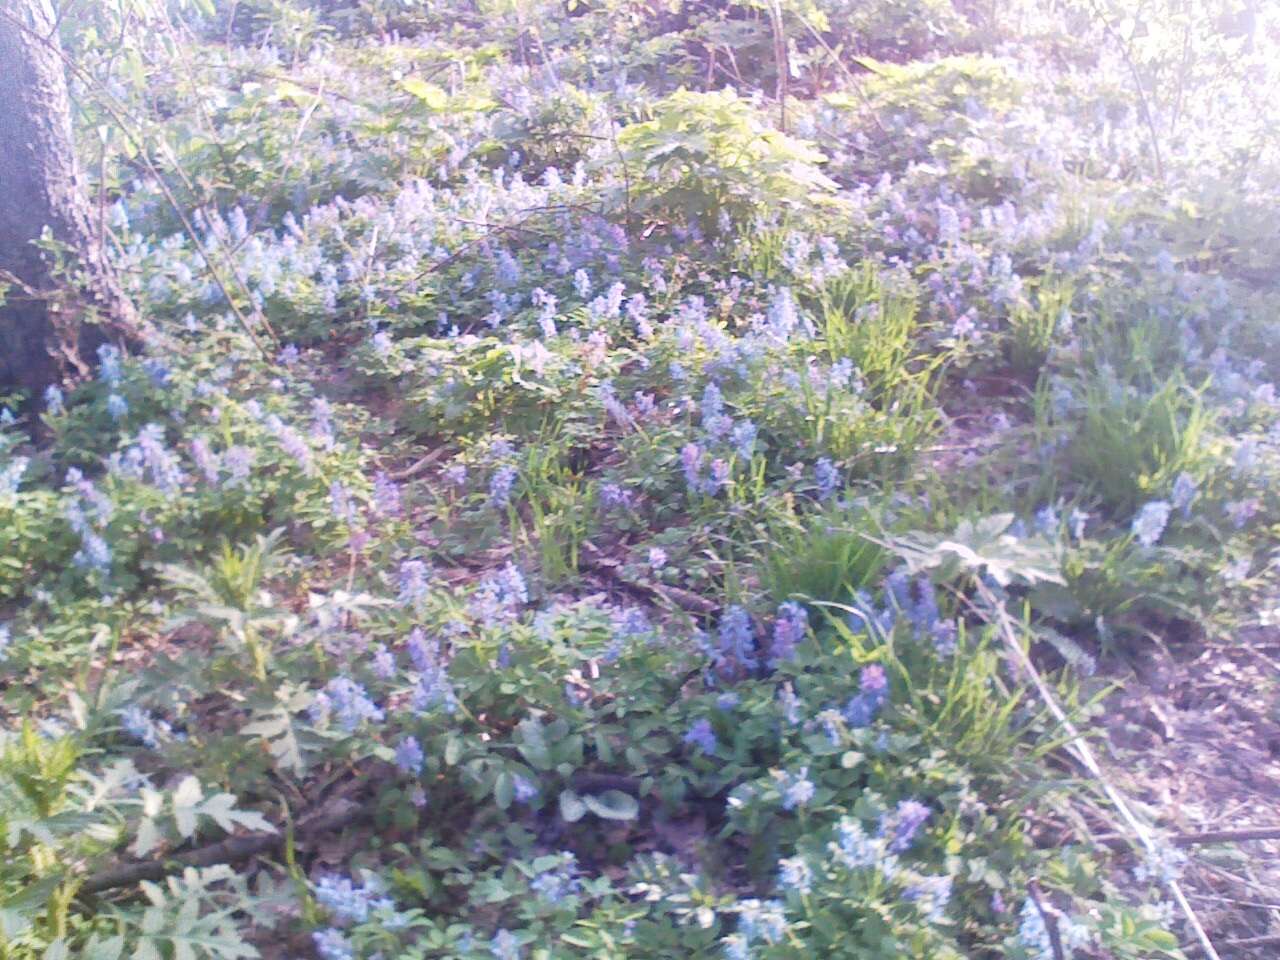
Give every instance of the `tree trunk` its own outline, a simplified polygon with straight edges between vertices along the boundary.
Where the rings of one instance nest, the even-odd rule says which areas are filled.
[[[55,18],[49,0],[0,0],[0,278],[11,282],[0,315],[0,390],[23,388],[34,398],[48,385],[57,382],[69,367],[86,373],[82,355],[88,355],[114,331],[117,337],[133,326],[134,314],[104,254],[103,239],[90,226],[89,208],[74,153],[70,106]],[[32,243],[48,225],[54,239],[67,245],[79,290],[59,289],[47,255]]]

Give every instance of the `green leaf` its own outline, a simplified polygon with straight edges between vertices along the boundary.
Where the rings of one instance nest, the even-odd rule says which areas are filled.
[[[567,789],[561,792],[559,796],[559,805],[561,817],[568,823],[575,823],[582,819],[587,812],[587,807],[583,799],[574,792]]]
[[[203,790],[198,780],[193,776],[187,776],[179,785],[172,796],[173,811],[176,826],[180,835],[185,839],[193,835],[197,826],[198,814],[197,806],[203,798]]]
[[[897,65],[880,61],[870,57],[853,57],[853,61],[876,75],[889,79],[905,76],[906,71]]]
[[[463,745],[462,738],[452,733],[447,736],[444,752],[444,761],[447,766],[453,766],[457,764],[461,756]]]
[[[521,737],[521,742],[517,744],[517,749],[530,765],[539,770],[550,770],[552,762],[541,725],[537,719],[527,718],[518,725],[518,731]]]
[[[493,796],[498,807],[503,810],[509,809],[514,799],[514,779],[508,771],[503,771],[496,778],[493,790]]]
[[[1036,537],[1018,538],[1007,532],[1015,517],[1010,512],[961,522],[950,538],[916,532],[891,539],[885,545],[904,560],[912,573],[939,569],[945,577],[961,571],[973,573],[986,572],[1001,586],[1007,586],[1016,579],[1032,585],[1043,582],[1064,584],[1059,561],[1052,544]]]
[[[0,932],[6,942],[15,939],[30,927],[43,908],[44,904],[59,884],[60,877],[48,877],[31,885],[0,902]]]
[[[162,834],[154,820],[148,817],[141,820],[137,828],[134,844],[129,848],[136,857],[144,857],[158,846],[163,838]]]
[[[305,774],[306,766],[290,712],[281,706],[272,710],[260,719],[252,722],[241,728],[241,733],[247,736],[258,736],[267,741],[271,755],[281,767],[299,777]]]
[[[85,944],[82,956],[84,960],[119,960],[125,945],[124,937],[120,935],[101,940],[95,935]]]
[[[414,77],[404,78],[400,83],[401,88],[421,101],[425,106],[434,111],[444,111],[448,105],[448,94],[438,86]]]
[[[614,754],[612,746],[607,735],[602,730],[596,730],[594,734],[594,743],[596,754],[602,763],[612,763]]]
[[[232,832],[236,824],[250,830],[275,833],[276,829],[260,812],[249,810],[240,810],[235,808],[236,797],[228,793],[220,793],[211,797],[199,806],[198,812],[213,819],[224,831]]]
[[[637,819],[639,811],[639,802],[629,794],[617,789],[612,789],[596,796],[586,795],[582,797],[582,801],[591,812],[603,819],[625,821]]]

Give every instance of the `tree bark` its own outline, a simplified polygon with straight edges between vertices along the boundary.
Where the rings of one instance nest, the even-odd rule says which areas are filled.
[[[22,388],[34,398],[71,368],[81,373],[88,371],[83,359],[107,339],[121,339],[134,325],[135,315],[105,256],[102,238],[91,229],[88,203],[74,151],[70,106],[56,19],[49,0],[0,0],[0,279],[10,281],[4,304],[0,306],[0,390]],[[50,258],[33,243],[48,226],[54,239],[68,246],[77,289],[70,289],[52,274]]]

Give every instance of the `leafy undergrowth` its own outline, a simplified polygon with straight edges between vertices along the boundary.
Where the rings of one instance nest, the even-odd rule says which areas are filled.
[[[1121,852],[1108,804],[1061,750],[1068,738],[1011,654],[1010,640],[1028,649],[1075,722],[1084,726],[1111,689],[1097,671],[1161,643],[1183,648],[1257,620],[1258,598],[1273,597],[1278,457],[1275,333],[1277,155],[1250,91],[1265,82],[1274,17],[1246,35],[1220,17],[1151,28],[1118,52],[1106,11],[986,24],[947,3],[793,4],[776,8],[648,4],[314,5],[279,1],[190,8],[103,4],[64,38],[75,59],[117,266],[156,334],[137,356],[103,348],[93,378],[6,412],[0,440],[0,844],[0,958],[561,958],[578,957],[1175,958],[1194,941],[1168,897],[1181,854]],[[773,30],[786,32],[792,84],[780,118]],[[1266,933],[1266,912],[1242,915],[1240,931]]]

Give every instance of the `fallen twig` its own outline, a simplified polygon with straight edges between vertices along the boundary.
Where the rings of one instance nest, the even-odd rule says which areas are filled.
[[[276,850],[284,844],[285,834],[281,832],[273,834],[256,834],[231,838],[202,848],[175,854],[162,860],[152,860],[120,865],[91,875],[78,889],[81,894],[91,894],[144,881],[154,881],[191,867],[211,866],[217,864],[242,862],[256,856]],[[368,815],[371,811],[367,805],[352,804],[340,811],[317,815],[299,824],[297,833],[302,836],[328,833],[339,830]]]
[[[656,596],[688,612],[704,615],[713,613],[720,608],[715,602],[682,588],[626,577],[615,562],[593,558],[585,550],[579,558],[580,565],[589,570],[609,577],[628,589]]]
[[[1045,905],[1037,882],[1033,878],[1027,885],[1029,895],[1041,918],[1049,937],[1054,960],[1066,960],[1059,929],[1057,911]]]
[[[1258,937],[1230,940],[1224,941],[1224,946],[1231,947],[1245,947],[1268,946],[1280,945],[1280,935],[1268,935]]]
[[[1155,859],[1159,854],[1159,847],[1150,830],[1133,812],[1128,800],[1111,782],[1102,769],[1091,747],[1066,714],[1019,641],[1002,602],[980,578],[977,582],[977,591],[995,615],[996,626],[1015,660],[1032,682],[1046,706],[1069,737],[1065,746],[1102,788],[1103,792],[1144,849]],[[1221,960],[1219,955],[1176,878],[1168,877],[1165,883],[1208,959]]]
[[[407,468],[389,473],[389,477],[396,482],[400,482],[414,478],[424,472],[442,457],[448,448],[443,446],[431,451]]]
[[[1261,840],[1280,839],[1280,826],[1272,827],[1235,830],[1209,831],[1200,833],[1176,835],[1170,838],[1170,842],[1179,846],[1186,846],[1252,840]]]

